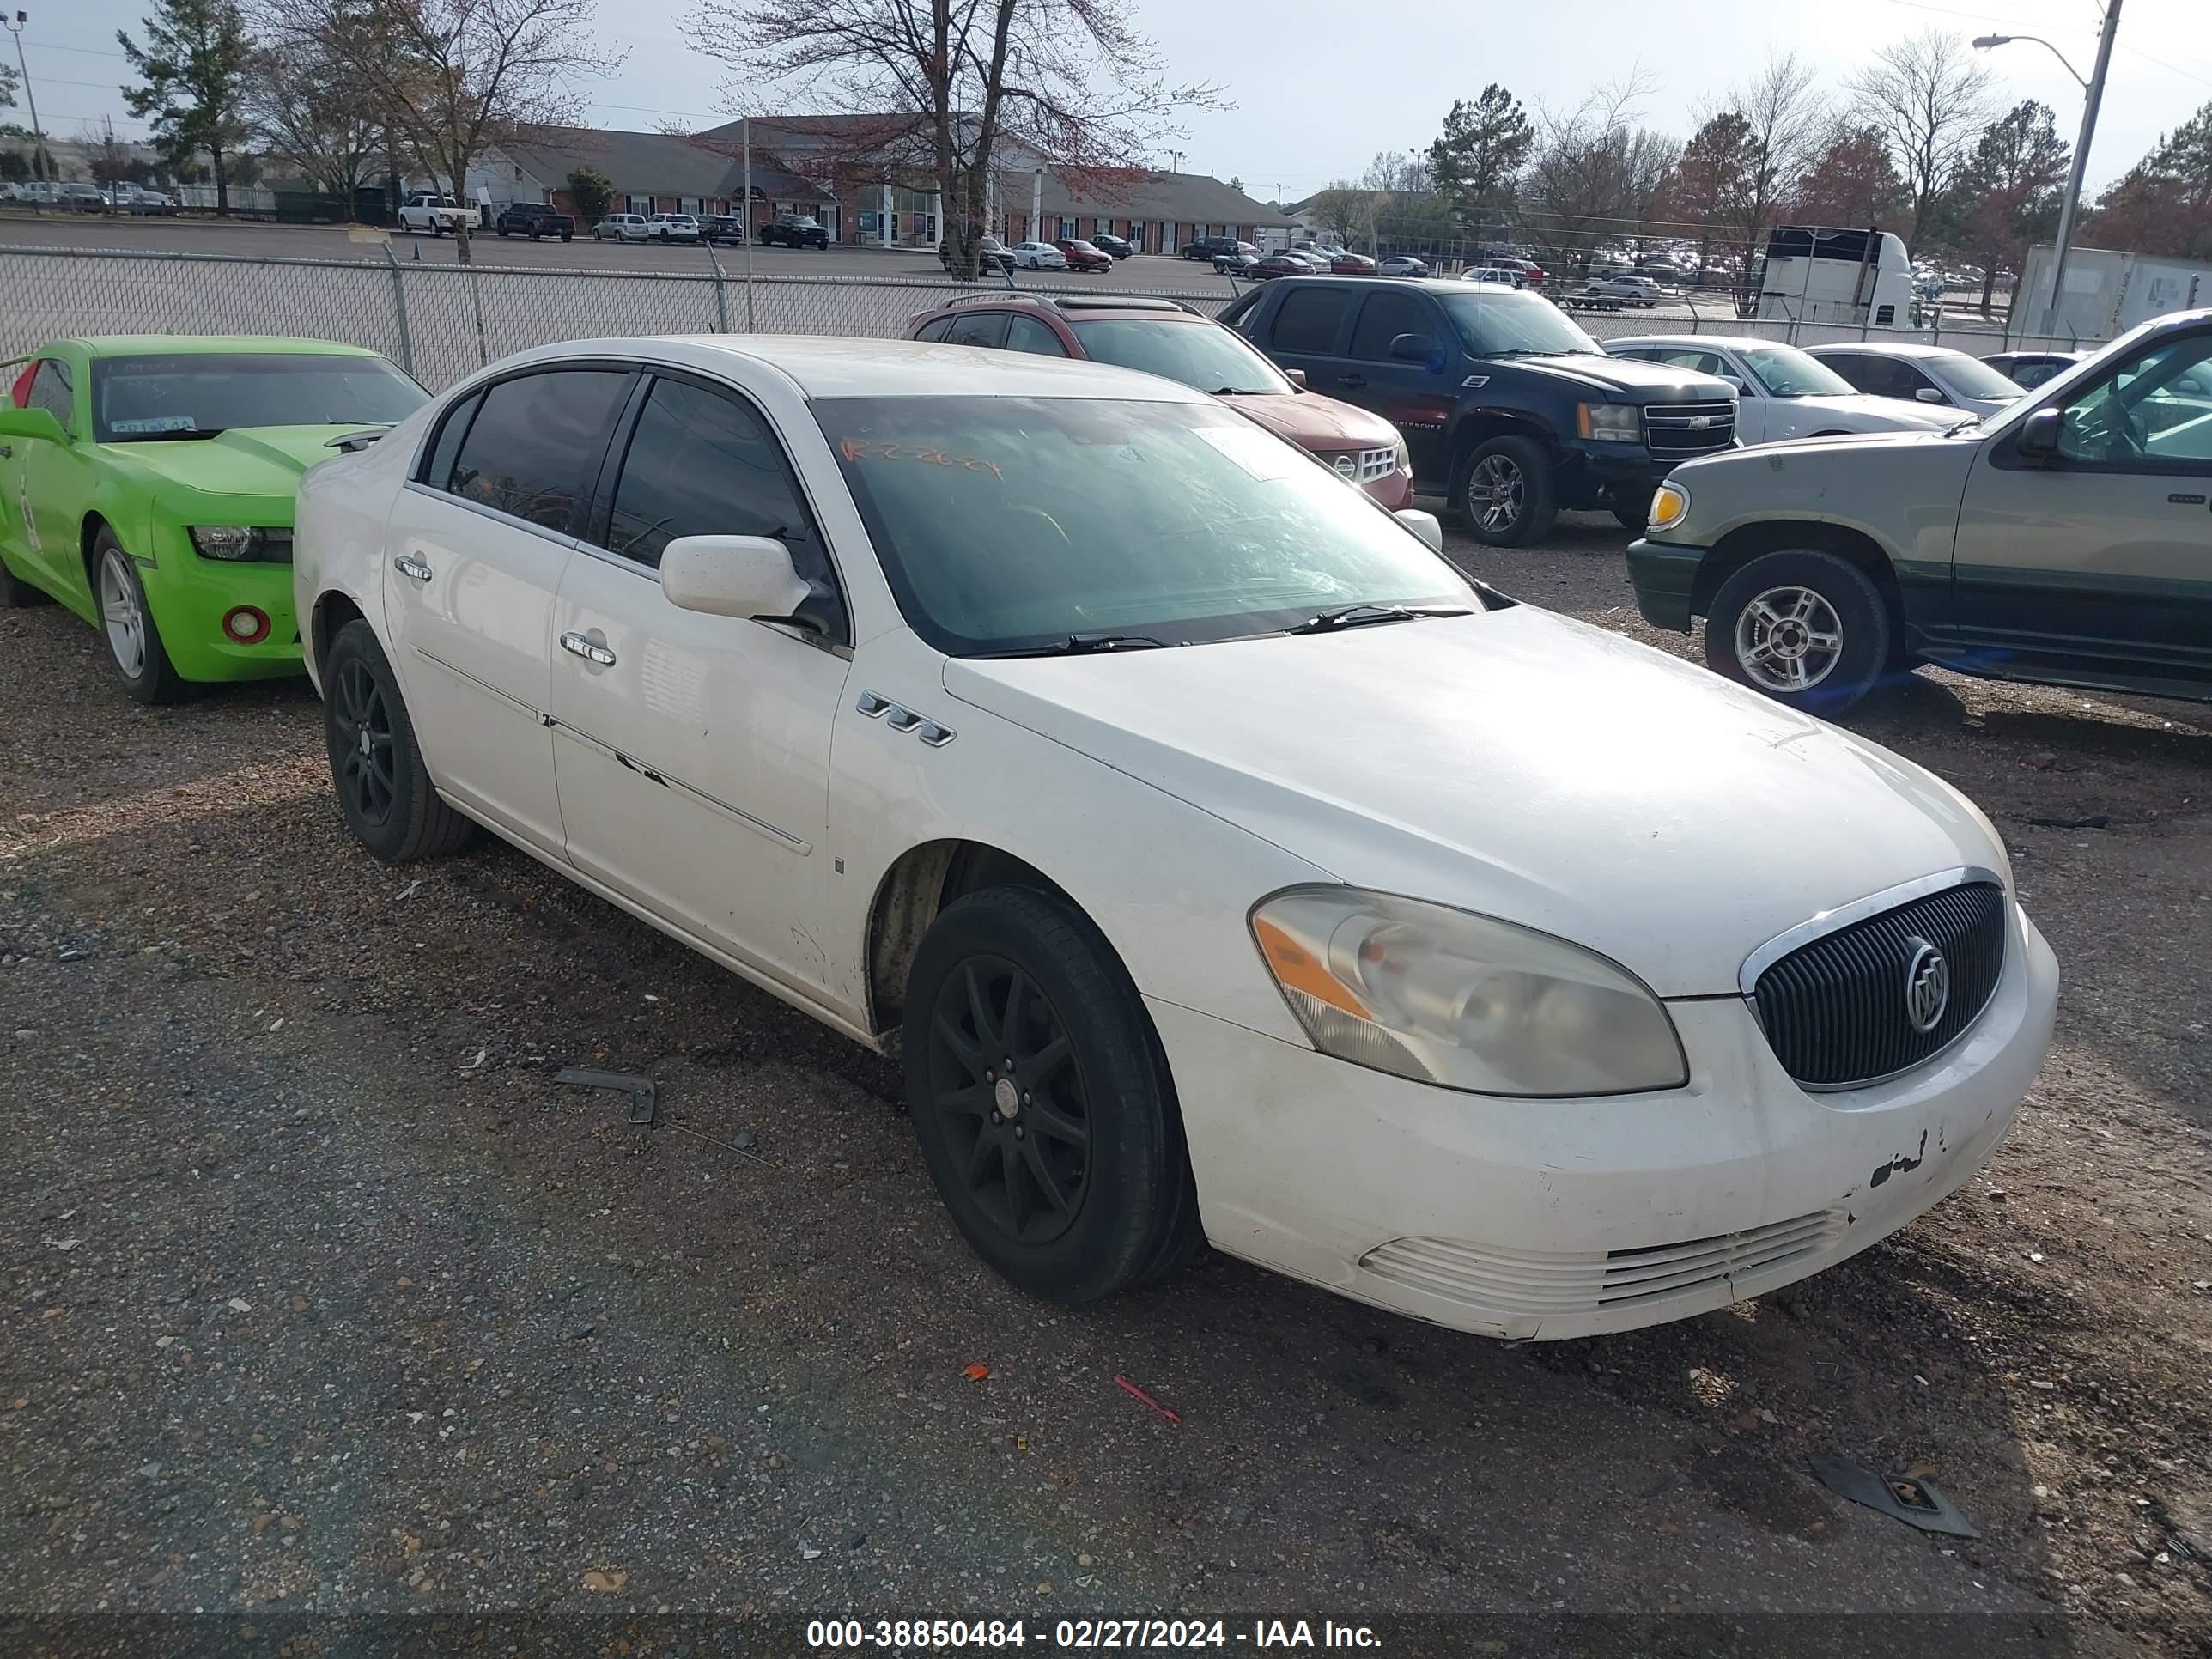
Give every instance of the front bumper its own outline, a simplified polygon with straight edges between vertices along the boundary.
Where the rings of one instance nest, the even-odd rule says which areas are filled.
[[[1677,632],[1690,632],[1692,618],[1692,600],[1698,574],[1710,550],[1703,547],[1655,542],[1646,538],[1632,543],[1626,552],[1628,569],[1641,614],[1653,626]]]
[[[1602,500],[1632,494],[1639,500],[1648,496],[1685,458],[1655,458],[1640,445],[1609,444],[1590,441],[1579,441],[1569,443],[1559,472],[1559,505],[1579,507],[1595,506]]]
[[[299,673],[303,668],[290,562],[229,563],[206,559],[173,543],[165,545],[155,565],[140,564],[139,573],[161,642],[179,675],[189,681],[205,682],[257,679]],[[237,606],[251,606],[269,617],[269,632],[256,644],[241,643],[224,631],[222,617]]]
[[[1189,1009],[1147,999],[1177,1085],[1206,1236],[1218,1249],[1352,1297],[1457,1329],[1509,1339],[1564,1339],[1621,1331],[1713,1310],[1796,1281],[1858,1252],[1923,1212],[1966,1180],[2004,1137],[2048,1048],[2056,1003],[2057,966],[2041,935],[2014,906],[2004,975],[1984,1014],[1958,1045],[1917,1071],[1880,1086],[1814,1096],[1784,1074],[1745,1002],[1732,997],[1669,1003],[1692,1069],[1687,1086],[1662,1093],[1585,1100],[1512,1100],[1462,1094],[1366,1070]]]

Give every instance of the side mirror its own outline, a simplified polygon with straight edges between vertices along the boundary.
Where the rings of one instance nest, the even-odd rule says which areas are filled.
[[[1443,534],[1441,524],[1437,516],[1425,511],[1415,509],[1404,509],[1395,512],[1394,517],[1424,542],[1432,552],[1441,554],[1443,550]]]
[[[1390,342],[1389,356],[1395,361],[1425,362],[1429,356],[1431,343],[1426,336],[1409,332],[1397,335]]]
[[[1918,402],[1936,404],[1944,404],[1949,401],[1943,392],[1933,386],[1923,386],[1917,389],[1914,395]]]
[[[2042,408],[2031,412],[2021,424],[2014,441],[2015,451],[2024,459],[2037,460],[2050,459],[2057,455],[2063,426],[2063,411],[2055,408]]]
[[[1749,390],[1747,382],[1736,376],[1730,374],[1723,374],[1719,377],[1740,396],[1747,394]]]
[[[52,411],[44,408],[19,408],[0,404],[0,436],[42,439],[57,443],[69,443],[70,435]]]
[[[1306,372],[1303,369],[1295,368],[1282,370],[1285,376],[1293,385],[1303,389],[1308,386]]]
[[[679,538],[669,543],[662,555],[659,573],[665,596],[676,606],[689,611],[739,618],[787,619],[811,597],[811,586],[794,570],[788,550],[781,541],[759,537],[703,535]]]

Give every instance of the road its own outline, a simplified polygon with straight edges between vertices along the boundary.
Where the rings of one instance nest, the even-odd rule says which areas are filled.
[[[976,1264],[936,1201],[900,1109],[897,1072],[500,845],[419,868],[384,870],[345,842],[331,799],[318,706],[302,683],[227,690],[172,710],[138,708],[114,690],[94,630],[52,607],[0,613],[0,1089],[12,1103],[0,1223],[11,1243],[0,1331],[7,1613],[147,1651],[144,1626],[66,1624],[68,1615],[206,1611],[210,1653],[336,1617],[442,1614],[448,1633],[490,1620],[613,1652],[708,1652],[708,1621],[733,1626],[755,1652],[799,1651],[806,1619],[1172,1614],[1381,1620],[1396,1653],[2186,1654],[2212,1632],[2212,1423],[2203,1379],[2212,1342],[2209,1117],[2212,720],[2204,710],[1917,675],[1869,701],[1851,723],[1959,781],[1994,814],[2069,978],[2058,1048],[1995,1164],[1933,1215],[1790,1294],[1618,1339],[1512,1348],[1419,1325],[1212,1256],[1167,1286],[1073,1315],[1024,1299]],[[1612,523],[1571,517],[1545,548],[1457,556],[1510,592],[1682,651],[1634,619]],[[1933,1539],[1827,1494],[1805,1471],[1815,1451],[1936,1479],[1983,1531],[1979,1541]],[[556,1085],[567,1063],[644,1071],[661,1090],[658,1127],[628,1127],[618,1098]],[[2105,830],[2033,826],[2095,808]],[[1121,1376],[1179,1414],[1171,1423],[1116,1385]]]

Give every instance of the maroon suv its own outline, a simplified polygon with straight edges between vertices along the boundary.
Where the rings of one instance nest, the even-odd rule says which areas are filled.
[[[908,338],[1106,362],[1162,376],[1220,398],[1261,425],[1305,449],[1393,511],[1413,505],[1413,483],[1407,449],[1395,427],[1378,415],[1306,390],[1300,374],[1282,372],[1241,337],[1215,321],[1172,301],[1129,297],[1087,299],[975,296],[911,319]]]

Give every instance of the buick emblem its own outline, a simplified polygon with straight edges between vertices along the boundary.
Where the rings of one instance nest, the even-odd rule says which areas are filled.
[[[1926,1034],[1933,1030],[1941,1021],[1948,1006],[1949,989],[1949,971],[1947,959],[1933,944],[1915,935],[1905,942],[1911,951],[1905,974],[1905,1004],[1908,1020],[1917,1033]]]

